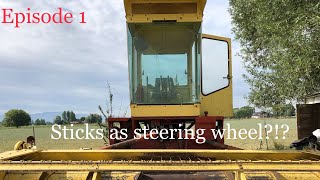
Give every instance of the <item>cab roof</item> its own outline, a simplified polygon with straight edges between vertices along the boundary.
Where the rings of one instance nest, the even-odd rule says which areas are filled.
[[[205,9],[206,0],[124,0],[125,9],[126,13],[126,18],[128,23],[143,23],[164,21],[185,22],[202,22],[204,7]]]

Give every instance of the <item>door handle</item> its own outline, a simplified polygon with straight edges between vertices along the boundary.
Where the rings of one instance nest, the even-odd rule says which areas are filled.
[[[233,77],[229,75],[225,76],[227,77],[223,77],[223,79],[231,79]]]

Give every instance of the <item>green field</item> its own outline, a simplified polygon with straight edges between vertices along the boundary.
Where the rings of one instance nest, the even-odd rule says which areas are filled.
[[[70,149],[91,148],[95,149],[104,145],[104,141],[99,139],[95,140],[64,140],[63,138],[56,140],[51,139],[51,134],[53,133],[50,126],[35,126],[36,138],[36,145],[38,149]],[[265,120],[267,124],[274,125],[278,123],[280,127],[282,124],[286,124],[291,128],[286,135],[286,139],[282,139],[282,132],[281,128],[278,132],[280,139],[276,140],[274,138],[274,131],[271,135],[271,139],[268,140],[269,149],[274,149],[274,141],[283,145],[287,148],[291,142],[297,139],[297,135],[296,118],[291,118],[289,119],[243,119],[239,120],[235,119],[229,119],[225,120],[225,126],[226,128],[226,123],[230,123],[231,127],[237,130],[244,128],[249,129],[253,128],[258,129],[257,123],[262,123],[263,125]],[[0,152],[12,150],[16,142],[22,140],[26,141],[27,137],[33,134],[32,131],[32,125],[27,127],[13,128],[0,127]],[[226,144],[246,149],[250,149],[254,150],[259,149],[262,144],[261,149],[266,149],[266,143],[265,139],[261,140],[257,139],[252,140],[250,139],[240,140],[242,139],[226,139],[225,142]],[[84,128],[84,125],[78,125],[73,128],[75,129],[80,128]],[[90,125],[90,128],[96,129],[99,128],[97,125]]]

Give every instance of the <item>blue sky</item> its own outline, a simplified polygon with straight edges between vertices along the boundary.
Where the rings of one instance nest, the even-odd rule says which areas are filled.
[[[0,24],[0,74],[0,115],[13,108],[22,108],[30,113],[47,112],[57,112],[71,109],[77,113],[87,113],[98,112],[97,105],[104,105],[107,96],[106,89],[107,80],[111,83],[115,98],[115,109],[119,109],[122,103],[123,108],[129,105],[129,95],[127,61],[126,28],[123,1],[117,0],[88,0],[28,1],[12,1],[6,0],[0,2],[0,8],[11,8],[15,11],[25,11],[27,7],[40,12],[46,11],[53,12],[59,7],[77,14],[83,11],[86,13],[87,24],[74,23],[70,25],[37,25],[23,24],[20,29],[16,29],[11,25]],[[231,18],[228,12],[228,1],[224,0],[208,1],[204,14],[203,33],[234,38],[231,29]],[[241,74],[246,73],[242,66],[241,58],[235,55],[240,49],[239,43],[233,40],[232,44],[233,58],[233,76],[234,88],[233,93],[234,107],[239,107],[247,104],[244,98],[249,89],[243,80]]]

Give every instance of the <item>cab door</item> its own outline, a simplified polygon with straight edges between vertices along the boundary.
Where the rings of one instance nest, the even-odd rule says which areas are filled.
[[[201,105],[201,115],[204,115],[206,111],[209,116],[233,116],[232,89],[232,84],[231,43],[231,39],[229,38],[222,37],[205,34],[202,34],[202,44],[201,51],[202,55],[201,62],[201,97],[200,101]]]

